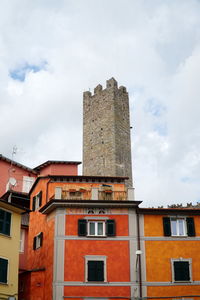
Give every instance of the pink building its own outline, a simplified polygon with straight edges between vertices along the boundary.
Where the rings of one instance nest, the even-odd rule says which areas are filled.
[[[34,170],[6,157],[1,154],[0,155],[0,172],[1,176],[0,185],[0,197],[9,190],[20,192],[28,193],[31,187],[38,175],[37,171]]]

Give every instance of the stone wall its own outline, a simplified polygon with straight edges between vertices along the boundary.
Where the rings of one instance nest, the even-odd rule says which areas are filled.
[[[104,176],[128,176],[127,186],[132,186],[132,175],[131,152],[130,132],[129,101],[128,94],[125,87],[118,87],[117,81],[113,78],[109,79],[107,82],[106,89],[103,89],[101,85],[99,85],[94,89],[94,93],[92,96],[91,92],[84,92],[83,97],[83,175]]]

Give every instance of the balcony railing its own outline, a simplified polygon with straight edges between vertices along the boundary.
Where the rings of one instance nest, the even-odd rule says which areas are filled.
[[[77,191],[62,190],[61,197],[62,200],[94,200],[92,196],[92,192],[91,190]],[[98,191],[98,200],[103,200],[107,201],[112,200],[119,200],[117,201],[123,200],[127,200],[127,193],[124,191]]]

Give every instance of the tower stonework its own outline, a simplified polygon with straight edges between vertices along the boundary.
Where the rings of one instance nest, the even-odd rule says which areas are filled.
[[[113,78],[112,78],[106,82],[106,87],[104,90],[100,84],[94,89],[94,93],[92,96],[91,92],[87,91],[83,93],[83,175],[104,176],[126,176],[130,178],[127,181],[127,186],[132,187],[132,171],[131,152],[130,129],[129,102],[128,94],[125,87],[122,86],[118,88],[117,81]]]

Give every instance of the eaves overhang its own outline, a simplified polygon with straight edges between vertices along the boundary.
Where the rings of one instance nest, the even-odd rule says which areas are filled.
[[[126,201],[112,200],[108,201],[104,200],[66,200],[52,199],[38,211],[44,214],[48,214],[52,212],[54,210],[58,208],[64,207],[67,208],[93,208],[91,207],[100,208],[102,207],[107,208],[132,208],[136,209],[138,206],[142,201]]]

